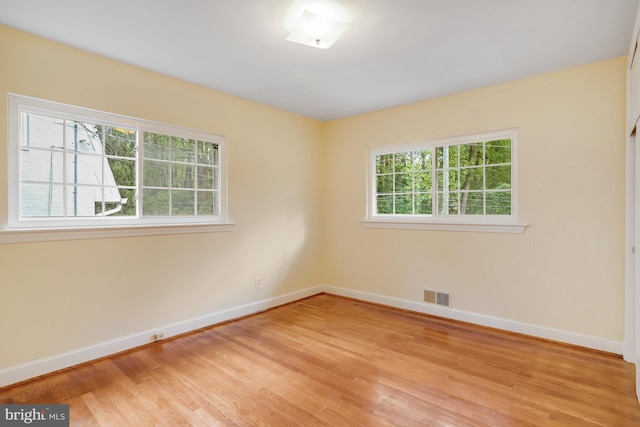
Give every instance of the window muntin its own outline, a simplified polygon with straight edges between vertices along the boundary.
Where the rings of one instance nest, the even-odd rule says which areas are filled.
[[[370,190],[368,198],[368,218],[377,220],[441,222],[512,222],[516,221],[517,207],[516,201],[517,181],[515,155],[517,148],[517,129],[441,140],[370,149]]]
[[[107,113],[13,95],[9,96],[10,105],[9,222],[10,228],[122,225],[215,223],[226,221],[225,154],[224,138],[220,136]]]

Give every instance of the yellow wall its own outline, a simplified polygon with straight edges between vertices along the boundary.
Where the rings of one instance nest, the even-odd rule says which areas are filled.
[[[330,122],[325,127],[325,220],[327,259],[325,269],[327,282],[333,285],[421,302],[423,288],[433,288],[451,292],[453,308],[619,341],[623,339],[624,305],[624,230],[625,57],[433,100]],[[359,222],[365,218],[366,148],[384,145],[504,129],[519,127],[520,220],[529,225],[523,235],[450,232],[365,229]]]
[[[229,218],[237,224],[229,233],[104,239],[0,245],[0,369],[219,311],[284,293],[326,284],[419,301],[425,286],[452,292],[454,308],[620,341],[623,334],[624,150],[625,58],[621,58],[430,101],[326,123],[322,123],[146,71],[0,26],[0,94],[15,93],[227,135],[229,150]],[[523,235],[364,229],[360,223],[365,214],[365,164],[367,147],[509,128],[520,128],[520,218],[530,226]],[[7,102],[0,104],[0,171],[6,171]],[[0,173],[0,223],[6,221],[7,173]],[[253,277],[263,275],[264,289],[254,290]]]
[[[204,315],[319,284],[320,189],[319,159],[321,147],[319,122],[209,90],[93,55],[0,26],[0,93],[5,100],[0,105],[0,223],[6,219],[7,122],[6,96],[9,92],[163,122],[226,135],[229,149],[229,218],[237,224],[230,233],[106,239],[0,245],[0,369]],[[263,276],[263,288],[256,291],[253,280],[256,275]]]

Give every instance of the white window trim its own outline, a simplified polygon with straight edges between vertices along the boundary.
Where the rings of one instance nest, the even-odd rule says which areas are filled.
[[[365,228],[379,228],[423,230],[458,231],[523,234],[527,224],[518,223],[518,132],[516,128],[476,134],[378,147],[370,148],[367,153],[366,206],[366,216],[362,223]],[[511,139],[511,157],[512,179],[511,183],[512,209],[511,215],[465,215],[405,215],[375,214],[376,180],[376,156],[382,154],[398,153],[436,147],[474,143],[480,141],[496,140],[499,139]]]
[[[0,224],[0,243],[116,237],[221,231],[229,231],[233,225],[228,219],[227,150],[226,140],[224,136],[132,117],[13,94],[8,94],[8,190],[9,200],[5,224]],[[131,127],[137,130],[139,137],[145,132],[151,132],[212,142],[218,145],[220,162],[219,166],[220,182],[220,214],[215,216],[199,217],[147,217],[143,218],[111,217],[106,224],[103,218],[64,219],[60,218],[19,218],[19,146],[18,142],[20,135],[19,116],[23,108],[36,113],[59,113],[71,119],[86,121],[98,121],[102,124]],[[138,169],[143,163],[138,158]]]

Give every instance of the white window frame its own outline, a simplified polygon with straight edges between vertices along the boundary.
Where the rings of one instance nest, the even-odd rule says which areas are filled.
[[[227,151],[226,138],[220,135],[146,120],[137,118],[39,99],[13,94],[8,94],[8,209],[6,213],[7,220],[5,224],[0,226],[0,243],[9,242],[52,240],[156,234],[175,234],[218,231],[228,231],[232,224],[228,220],[227,167]],[[58,115],[70,120],[84,121],[109,126],[132,128],[137,132],[137,162],[138,216],[131,217],[33,218],[20,218],[20,158],[21,112],[51,115]],[[219,214],[202,216],[142,216],[142,182],[143,148],[142,139],[145,132],[162,134],[214,143],[218,146]]]
[[[503,130],[439,139],[392,145],[370,148],[367,153],[366,219],[362,222],[363,226],[370,228],[388,228],[458,231],[509,233],[523,233],[526,226],[518,222],[518,129],[513,128]],[[378,214],[376,203],[376,156],[414,151],[432,150],[432,176],[434,185],[436,174],[435,155],[436,147],[440,147],[469,144],[500,139],[511,139],[511,215],[465,215],[415,214],[408,215],[396,214]],[[436,198],[436,189],[431,188],[432,198]]]

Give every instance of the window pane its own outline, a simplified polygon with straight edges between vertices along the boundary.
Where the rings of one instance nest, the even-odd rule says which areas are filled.
[[[20,215],[23,217],[58,217],[63,216],[63,186],[52,184],[20,184]]]
[[[214,210],[214,199],[215,193],[208,191],[197,191],[197,215],[216,215],[218,210]]]
[[[376,174],[390,173],[394,172],[393,171],[393,154],[386,154],[384,155],[376,156]]]
[[[105,202],[108,217],[109,216],[136,216],[136,189],[130,189],[120,188],[114,189],[105,186],[105,193],[115,190],[119,192],[120,202]],[[108,200],[114,200],[116,197],[108,197]]]
[[[125,211],[124,208],[127,207],[127,204],[123,204],[119,202],[104,202],[104,213],[102,210],[103,203],[99,202],[96,202],[96,215],[109,216],[135,216],[135,213],[131,213],[131,211]]]
[[[452,190],[458,190],[459,188],[459,170],[452,170],[450,171],[449,172],[449,189]]]
[[[394,175],[379,175],[376,180],[376,193],[393,193],[393,181]]]
[[[156,216],[168,216],[170,213],[169,197],[170,198],[169,190],[147,189],[143,189],[143,215]]]
[[[444,147],[436,147],[436,168],[439,169],[443,169],[445,164],[444,159]]]
[[[63,149],[63,126],[64,120],[60,118],[56,118],[32,113],[21,113],[22,127],[22,135],[21,146],[26,147],[38,147],[48,149],[55,147],[59,149]]]
[[[413,214],[413,198],[411,194],[404,194],[402,195],[395,195],[395,214]]]
[[[452,146],[436,147],[436,168],[440,169],[453,167],[454,168],[458,167],[458,146]]]
[[[473,215],[484,215],[483,209],[483,192],[462,192],[460,200],[460,214]]]
[[[102,142],[98,133],[98,126],[94,124],[77,121],[66,121],[66,149],[82,153],[101,154],[103,153]]]
[[[432,187],[432,172],[421,172],[414,175],[414,191],[419,192],[426,192],[431,191]]]
[[[442,171],[437,172],[438,180],[438,191],[444,191],[445,189],[454,190],[458,190],[458,182],[459,170],[449,170],[448,172]]]
[[[444,215],[454,214],[458,214],[458,204],[459,192],[449,192],[447,193],[438,193],[437,206],[438,213]]]
[[[197,187],[200,189],[218,189],[217,178],[217,168],[210,167],[204,166],[198,166],[197,171]]]
[[[102,157],[93,155],[86,155],[75,153],[75,154],[66,154],[66,180],[68,184],[102,185],[103,181],[102,174]]]
[[[491,141],[486,143],[486,164],[490,164],[511,163],[511,139],[506,139],[502,140]]]
[[[412,152],[404,152],[402,153],[394,153],[394,159],[395,171],[396,173],[401,172],[410,172],[412,169]]]
[[[414,171],[431,171],[432,167],[431,163],[431,159],[432,155],[430,150],[425,150],[421,151],[417,151],[413,153]]]
[[[66,185],[66,216],[71,217],[90,217],[94,216],[102,210],[96,211],[96,204],[102,202],[103,198],[113,200],[105,200],[105,202],[120,202],[119,192],[109,192],[105,191],[104,197],[102,187],[73,185]]]
[[[123,206],[120,215],[125,216],[133,216],[137,215],[137,193],[135,189],[120,189],[120,192]]]
[[[136,144],[136,131],[128,129],[120,128],[106,127],[98,126],[98,133],[104,131],[105,145],[105,151],[106,155],[124,157],[135,158],[136,154],[135,146]]]
[[[404,173],[402,174],[394,174],[395,184],[395,192],[405,192],[412,191],[412,173]]]
[[[135,160],[128,160],[107,158],[108,167],[105,171],[105,185],[129,186],[135,187],[136,183],[136,164]]]
[[[393,195],[378,195],[377,198],[377,205],[376,214],[393,214]]]
[[[195,191],[183,190],[171,190],[171,215],[195,215]]]
[[[484,150],[482,143],[476,143],[472,144],[466,144],[460,146],[460,166],[475,166],[482,165],[484,156],[483,150]]]
[[[217,166],[218,164],[218,148],[217,144],[212,143],[204,141],[197,141],[197,145],[198,161],[199,164]]]
[[[171,136],[144,132],[144,159],[152,159],[169,160],[170,158]]]
[[[169,188],[170,162],[162,162],[145,160],[143,166],[143,185],[146,187],[160,187]]]
[[[511,165],[505,165],[503,166],[498,166],[486,167],[486,189],[510,189],[511,185]]]
[[[23,148],[20,152],[20,181],[29,181],[63,183],[63,158],[62,151],[58,149],[46,150],[29,149]]]
[[[461,190],[483,190],[483,168],[464,168],[460,170],[461,184]]]
[[[451,146],[447,147],[444,147],[444,152],[446,157],[448,150],[449,166],[451,168],[455,168],[459,166],[458,159],[459,147],[457,146]]]
[[[428,214],[432,214],[432,199],[431,194],[415,194],[415,214],[425,215]]]
[[[195,163],[195,158],[196,142],[193,140],[183,138],[173,137],[171,138],[172,142],[171,144],[172,150],[172,160],[178,162]]]
[[[187,188],[191,189],[195,188],[195,176],[194,165],[189,164],[173,163],[172,168],[173,173],[172,176],[172,188]]]
[[[104,187],[101,192],[99,188],[95,190],[94,199],[95,211],[96,215],[101,214],[106,211],[109,216],[113,213],[109,211],[116,211],[121,204],[122,206],[122,198],[127,196],[122,196],[120,190],[116,187]]]
[[[501,191],[499,192],[486,192],[486,204],[487,202],[486,211],[487,215],[511,215],[511,191]]]

